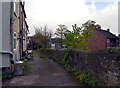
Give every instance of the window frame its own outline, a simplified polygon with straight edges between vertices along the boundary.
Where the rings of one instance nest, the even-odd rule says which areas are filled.
[[[17,14],[19,18],[19,11],[20,11],[19,4],[18,5],[18,13],[17,11],[18,14]]]
[[[17,4],[16,6],[16,0],[14,0],[14,11],[16,14],[17,7],[16,9]]]
[[[13,44],[14,52],[17,49],[17,33],[16,32],[14,32],[13,42],[15,43]],[[15,36],[16,35],[16,36]],[[16,44],[15,44],[16,43]]]
[[[116,42],[119,43],[119,39],[117,39]]]
[[[110,39],[107,39],[107,43],[110,43]]]

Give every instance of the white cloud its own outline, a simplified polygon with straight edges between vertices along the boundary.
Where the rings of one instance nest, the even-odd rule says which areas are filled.
[[[95,18],[97,22],[101,24],[102,27],[106,29],[109,28],[112,30],[110,31],[116,34],[118,33],[118,7],[117,6],[113,6],[111,5],[102,10],[96,12],[96,14],[94,14],[95,16],[94,20]]]
[[[105,8],[101,10],[97,10],[93,1],[92,5],[88,6],[85,4],[85,0],[25,0],[26,2],[25,6],[27,18],[28,25],[30,26],[30,30],[31,34],[34,34],[34,31],[33,26],[37,26],[46,24],[54,30],[57,28],[57,25],[62,24],[66,24],[67,27],[71,29],[71,25],[76,23],[77,24],[80,26],[80,25],[88,20],[93,20],[100,24],[104,28],[108,28],[109,25],[110,27],[112,32],[117,33],[118,27],[118,23],[117,25],[118,20],[117,11],[117,5],[110,5]]]

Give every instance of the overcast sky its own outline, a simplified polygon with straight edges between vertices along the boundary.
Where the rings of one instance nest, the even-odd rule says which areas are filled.
[[[101,25],[102,29],[107,30],[105,29],[110,28],[110,31],[115,34],[118,34],[118,0],[25,0],[25,9],[27,17],[27,19],[26,19],[29,26],[29,29],[31,34],[29,35],[33,35],[35,33],[34,26],[39,27],[39,26],[48,25],[48,28],[54,31],[58,26],[60,24],[65,24],[68,28],[68,29],[72,30],[72,25],[74,24],[78,24],[76,25],[80,26],[84,23],[89,20],[92,20]]]

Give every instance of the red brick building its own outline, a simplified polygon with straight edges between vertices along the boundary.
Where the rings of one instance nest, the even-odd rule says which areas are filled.
[[[111,47],[118,47],[119,45],[119,38],[112,34],[109,29],[105,30],[103,30],[100,28],[93,28],[93,33],[88,44],[87,43],[87,47],[91,50],[100,50],[105,49]]]

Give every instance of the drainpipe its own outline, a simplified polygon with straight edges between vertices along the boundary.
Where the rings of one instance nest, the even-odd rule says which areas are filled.
[[[13,2],[11,2],[11,10],[10,23],[10,27],[11,39],[11,52],[13,52]]]
[[[9,51],[0,51],[0,54],[9,54],[11,56],[10,59],[10,63],[13,64],[14,64],[13,55],[13,53]]]
[[[10,59],[11,67],[11,75],[12,73],[12,64],[14,64],[13,53],[13,13],[14,15],[13,9],[14,7],[13,6],[14,2],[12,0],[11,2],[11,6],[10,13],[11,11],[10,18],[10,29],[11,41],[11,52],[6,52],[6,51],[3,53],[7,53],[11,55]]]

